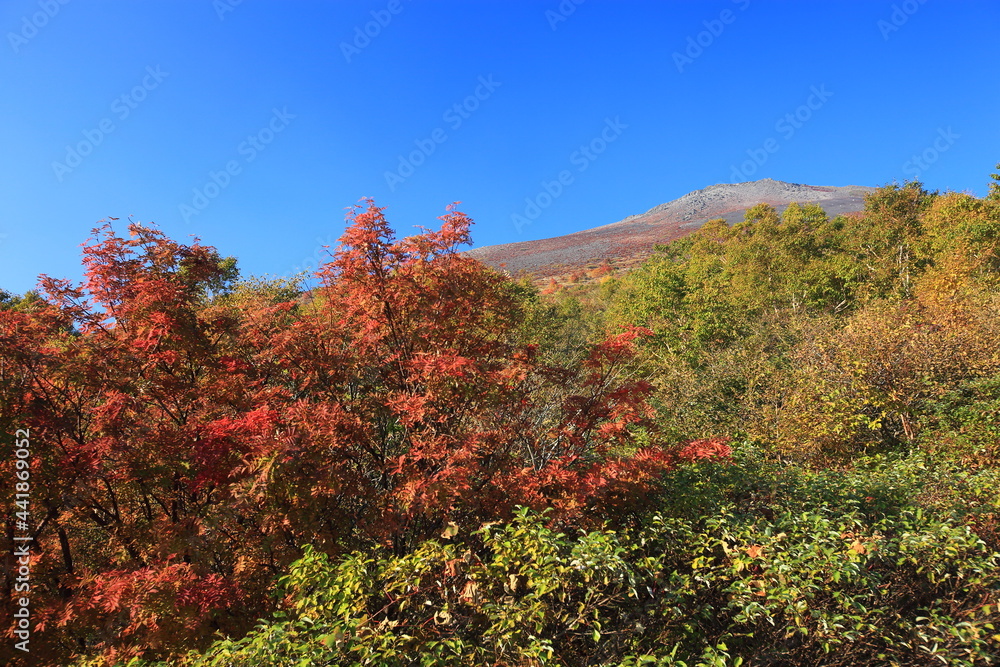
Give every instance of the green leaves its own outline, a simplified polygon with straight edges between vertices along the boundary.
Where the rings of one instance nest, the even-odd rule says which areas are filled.
[[[636,530],[566,533],[549,524],[549,515],[519,508],[510,523],[484,525],[465,542],[425,541],[408,555],[366,558],[357,553],[334,562],[308,548],[283,582],[292,614],[265,625],[240,642],[221,642],[202,655],[190,655],[188,665],[207,665],[222,655],[242,665],[273,655],[331,665],[446,665],[514,664],[737,665],[763,660],[810,665],[842,654],[850,665],[892,660],[902,663],[930,654],[968,666],[1000,657],[1000,610],[995,602],[1000,554],[991,552],[969,529],[914,507],[872,517],[850,510],[852,498],[879,484],[860,470],[825,505],[774,507],[772,512],[747,511],[720,499],[699,517],[657,515]],[[713,483],[732,492],[761,471],[746,467],[739,471],[720,469]],[[804,499],[821,484],[809,482],[783,496],[784,500]]]

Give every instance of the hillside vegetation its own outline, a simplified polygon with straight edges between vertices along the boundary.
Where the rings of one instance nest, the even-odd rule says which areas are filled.
[[[44,278],[39,293],[4,296],[0,305],[0,420],[6,433],[30,428],[33,555],[31,577],[32,665],[674,665],[990,665],[1000,657],[1000,175],[986,197],[926,191],[919,183],[887,186],[867,195],[863,213],[830,218],[817,205],[755,206],[735,226],[717,220],[665,246],[629,273],[596,272],[590,282],[542,292],[457,252],[469,239],[470,219],[450,209],[438,230],[399,240],[373,201],[355,208],[342,242],[306,299],[296,280],[241,279],[235,262],[207,246],[177,244],[152,227],[131,224],[127,238],[101,227],[85,248],[85,285]],[[14,609],[13,567],[5,569],[5,610]],[[0,658],[14,665],[25,659],[6,643]],[[6,457],[3,475],[13,480],[16,463]]]

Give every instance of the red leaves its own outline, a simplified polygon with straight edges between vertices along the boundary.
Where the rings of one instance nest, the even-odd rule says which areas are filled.
[[[594,348],[584,364],[590,368],[599,368],[605,365],[618,363],[629,360],[635,352],[635,347],[634,343],[638,338],[653,335],[653,331],[645,327],[629,326],[624,332],[610,337]]]
[[[421,422],[424,418],[427,410],[428,398],[425,396],[406,394],[397,394],[387,400],[387,404],[398,416],[403,426],[412,427]]]
[[[677,455],[680,460],[691,461],[703,459],[714,460],[723,460],[727,458],[731,455],[731,450],[727,444],[729,438],[721,437],[716,438],[695,440],[689,443],[678,451]]]
[[[241,595],[231,582],[216,574],[198,574],[193,566],[168,556],[163,562],[133,570],[115,569],[84,577],[73,584],[74,595],[53,620],[57,626],[69,626],[74,620],[87,619],[96,627],[106,624],[108,618],[119,618],[119,633],[114,644],[121,644],[123,640],[141,638],[141,649],[156,649],[173,644],[178,636],[207,637],[212,633],[210,622],[238,600]],[[109,648],[108,655],[123,655],[121,651],[112,649],[113,643],[109,642],[97,648]],[[142,651],[124,650],[124,655],[138,655]]]
[[[234,305],[207,296],[227,274],[211,247],[177,245],[155,230],[133,225],[126,240],[102,227],[95,242],[84,248],[87,280],[82,288],[45,279],[52,303],[29,314],[0,311],[0,352],[12,371],[0,375],[2,399],[28,417],[39,444],[31,475],[41,505],[53,513],[39,534],[39,544],[52,556],[38,571],[38,597],[66,627],[121,656],[151,647],[196,647],[214,610],[234,603],[234,615],[214,618],[221,630],[235,633],[266,611],[270,579],[309,542],[337,552],[383,542],[399,548],[439,533],[442,525],[470,526],[509,516],[515,505],[554,506],[562,520],[595,521],[636,504],[660,474],[682,459],[719,458],[728,453],[722,441],[699,441],[675,453],[653,445],[631,456],[636,428],[650,428],[649,384],[625,379],[636,341],[649,331],[632,328],[596,346],[579,369],[543,365],[535,345],[514,345],[523,310],[506,278],[456,252],[469,238],[470,219],[450,207],[439,229],[396,241],[380,209],[370,201],[351,210],[348,228],[309,303],[273,303],[268,294],[249,293]],[[80,335],[66,332],[75,321]]]

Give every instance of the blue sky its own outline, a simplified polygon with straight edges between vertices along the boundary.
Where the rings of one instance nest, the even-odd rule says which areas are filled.
[[[1000,37],[1000,4],[992,0],[801,1],[727,0],[692,2],[609,0],[336,0],[3,0],[0,11],[0,288],[20,293],[35,286],[38,274],[80,279],[80,247],[98,221],[109,216],[156,223],[175,240],[194,235],[239,260],[243,274],[282,276],[316,265],[324,244],[336,245],[348,207],[371,195],[404,236],[416,225],[431,227],[452,201],[473,218],[476,246],[554,236],[610,223],[708,185],[767,177],[817,185],[879,185],[917,178],[933,189],[983,193],[1000,153],[1000,72],[995,61]]]

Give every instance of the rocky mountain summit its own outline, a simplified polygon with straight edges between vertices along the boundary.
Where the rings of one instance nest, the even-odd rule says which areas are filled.
[[[617,222],[553,238],[482,247],[467,251],[469,255],[493,266],[502,267],[514,275],[527,273],[537,279],[548,278],[587,268],[607,260],[622,268],[637,265],[650,254],[654,245],[668,242],[692,232],[711,219],[722,218],[731,224],[742,220],[745,210],[759,203],[769,203],[782,212],[791,202],[820,204],[830,217],[863,209],[864,196],[876,188],[861,186],[814,186],[763,179],[744,183],[711,185]]]

